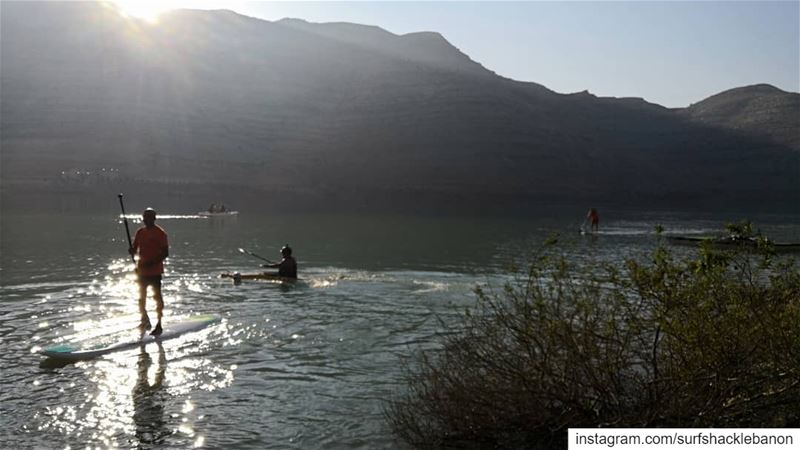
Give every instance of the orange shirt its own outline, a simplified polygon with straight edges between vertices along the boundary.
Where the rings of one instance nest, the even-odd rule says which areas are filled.
[[[159,225],[154,225],[152,228],[142,227],[137,230],[133,244],[133,248],[138,250],[139,260],[137,265],[138,269],[138,274],[144,276],[152,276],[161,275],[164,270],[163,261],[160,257],[168,255],[168,241],[167,234]],[[145,265],[151,262],[155,263],[151,265]]]

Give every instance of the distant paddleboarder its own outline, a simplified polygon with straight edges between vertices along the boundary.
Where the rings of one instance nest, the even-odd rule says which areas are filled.
[[[592,232],[597,232],[599,229],[599,214],[596,208],[592,208],[588,211],[586,219],[590,222],[591,229]]]
[[[157,323],[151,334],[158,337],[162,332],[163,300],[161,290],[162,275],[164,270],[163,262],[168,256],[169,248],[167,234],[164,229],[155,224],[156,216],[156,211],[148,207],[142,214],[144,226],[138,229],[131,247],[129,249],[130,255],[139,255],[136,269],[139,287],[139,308],[141,316],[141,327],[146,330],[152,327],[145,307],[147,287],[152,285],[153,291],[153,297],[156,302]]]

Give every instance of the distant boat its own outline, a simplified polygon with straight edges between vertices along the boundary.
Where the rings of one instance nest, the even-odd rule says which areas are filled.
[[[754,250],[759,247],[759,240],[755,238],[749,237],[725,236],[727,237],[709,236],[667,236],[668,242],[677,245],[693,246],[696,247],[704,242],[708,242],[713,248],[726,249],[740,248]],[[778,253],[800,252],[800,243],[778,243],[767,241],[765,242]]]
[[[227,209],[225,205],[223,204],[212,203],[206,211],[202,211],[197,214],[205,217],[222,217],[236,215],[238,214],[238,211],[234,211]]]
[[[197,213],[199,216],[210,217],[221,217],[238,215],[238,211],[233,211],[215,212],[205,211],[201,211]]]

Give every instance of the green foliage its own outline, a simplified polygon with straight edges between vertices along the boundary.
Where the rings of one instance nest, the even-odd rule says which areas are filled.
[[[761,232],[754,232],[753,228],[753,224],[748,220],[742,220],[738,223],[730,223],[726,224],[725,228],[729,235],[736,238],[743,239],[753,238],[761,235]]]
[[[800,426],[800,273],[793,261],[742,253],[720,253],[705,247],[696,259],[678,260],[661,247],[645,262],[630,260],[622,267],[606,267],[596,273],[577,269],[564,258],[547,251],[538,255],[529,270],[499,290],[476,288],[478,306],[465,314],[463,323],[442,334],[442,350],[421,353],[416,363],[408,367],[407,392],[391,402],[386,415],[394,430],[410,444],[425,448],[452,447],[565,448],[568,427],[727,427]]]

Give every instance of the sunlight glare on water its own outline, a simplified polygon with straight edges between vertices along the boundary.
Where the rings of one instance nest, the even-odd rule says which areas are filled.
[[[191,437],[195,435],[193,424],[197,419],[191,393],[198,391],[212,392],[230,386],[234,379],[235,366],[225,367],[199,355],[208,348],[207,343],[226,337],[229,333],[224,322],[213,327],[160,344],[150,344],[133,350],[114,353],[98,360],[78,363],[74,366],[85,371],[85,384],[81,390],[88,392],[78,404],[70,406],[49,406],[33,417],[39,431],[56,430],[99,443],[106,447],[116,447],[124,444],[118,438],[122,436],[135,436],[144,444],[157,444],[166,437],[178,432]],[[97,322],[83,322],[108,331],[116,327],[124,327],[125,317]],[[182,408],[168,418],[166,408],[170,399],[185,397]],[[77,387],[74,383],[62,390],[67,396]],[[179,419],[180,425],[170,427],[169,418]],[[128,329],[132,321],[127,320]]]

